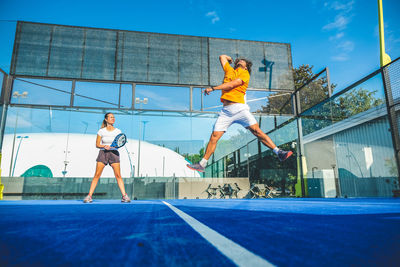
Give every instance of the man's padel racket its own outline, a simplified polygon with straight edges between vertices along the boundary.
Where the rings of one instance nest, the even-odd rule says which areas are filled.
[[[111,145],[110,144],[111,149],[117,149],[124,146],[126,144],[127,140],[126,135],[122,133],[121,133],[117,135]]]

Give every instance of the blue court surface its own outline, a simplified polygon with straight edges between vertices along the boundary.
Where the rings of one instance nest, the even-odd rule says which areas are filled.
[[[400,266],[400,199],[274,199],[252,200],[217,200],[138,200],[128,204],[113,200],[96,200],[89,205],[77,200],[44,200],[0,201],[0,266],[231,266],[235,265],[244,266]]]

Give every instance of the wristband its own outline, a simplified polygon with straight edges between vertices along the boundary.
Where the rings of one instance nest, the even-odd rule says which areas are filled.
[[[216,90],[212,85],[211,89],[214,91]]]

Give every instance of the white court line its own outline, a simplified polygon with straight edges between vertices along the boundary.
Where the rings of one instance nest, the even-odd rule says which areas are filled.
[[[161,201],[170,208],[204,238],[222,253],[237,265],[240,266],[275,266],[259,256],[254,254],[238,244],[237,244],[205,225],[198,221],[194,218],[187,214],[170,204],[164,201]]]

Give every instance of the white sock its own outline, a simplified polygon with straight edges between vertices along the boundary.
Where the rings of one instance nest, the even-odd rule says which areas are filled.
[[[273,150],[273,152],[277,155],[280,149],[277,147],[276,146]]]
[[[203,158],[199,163],[204,169],[207,164],[208,160],[207,160]]]

